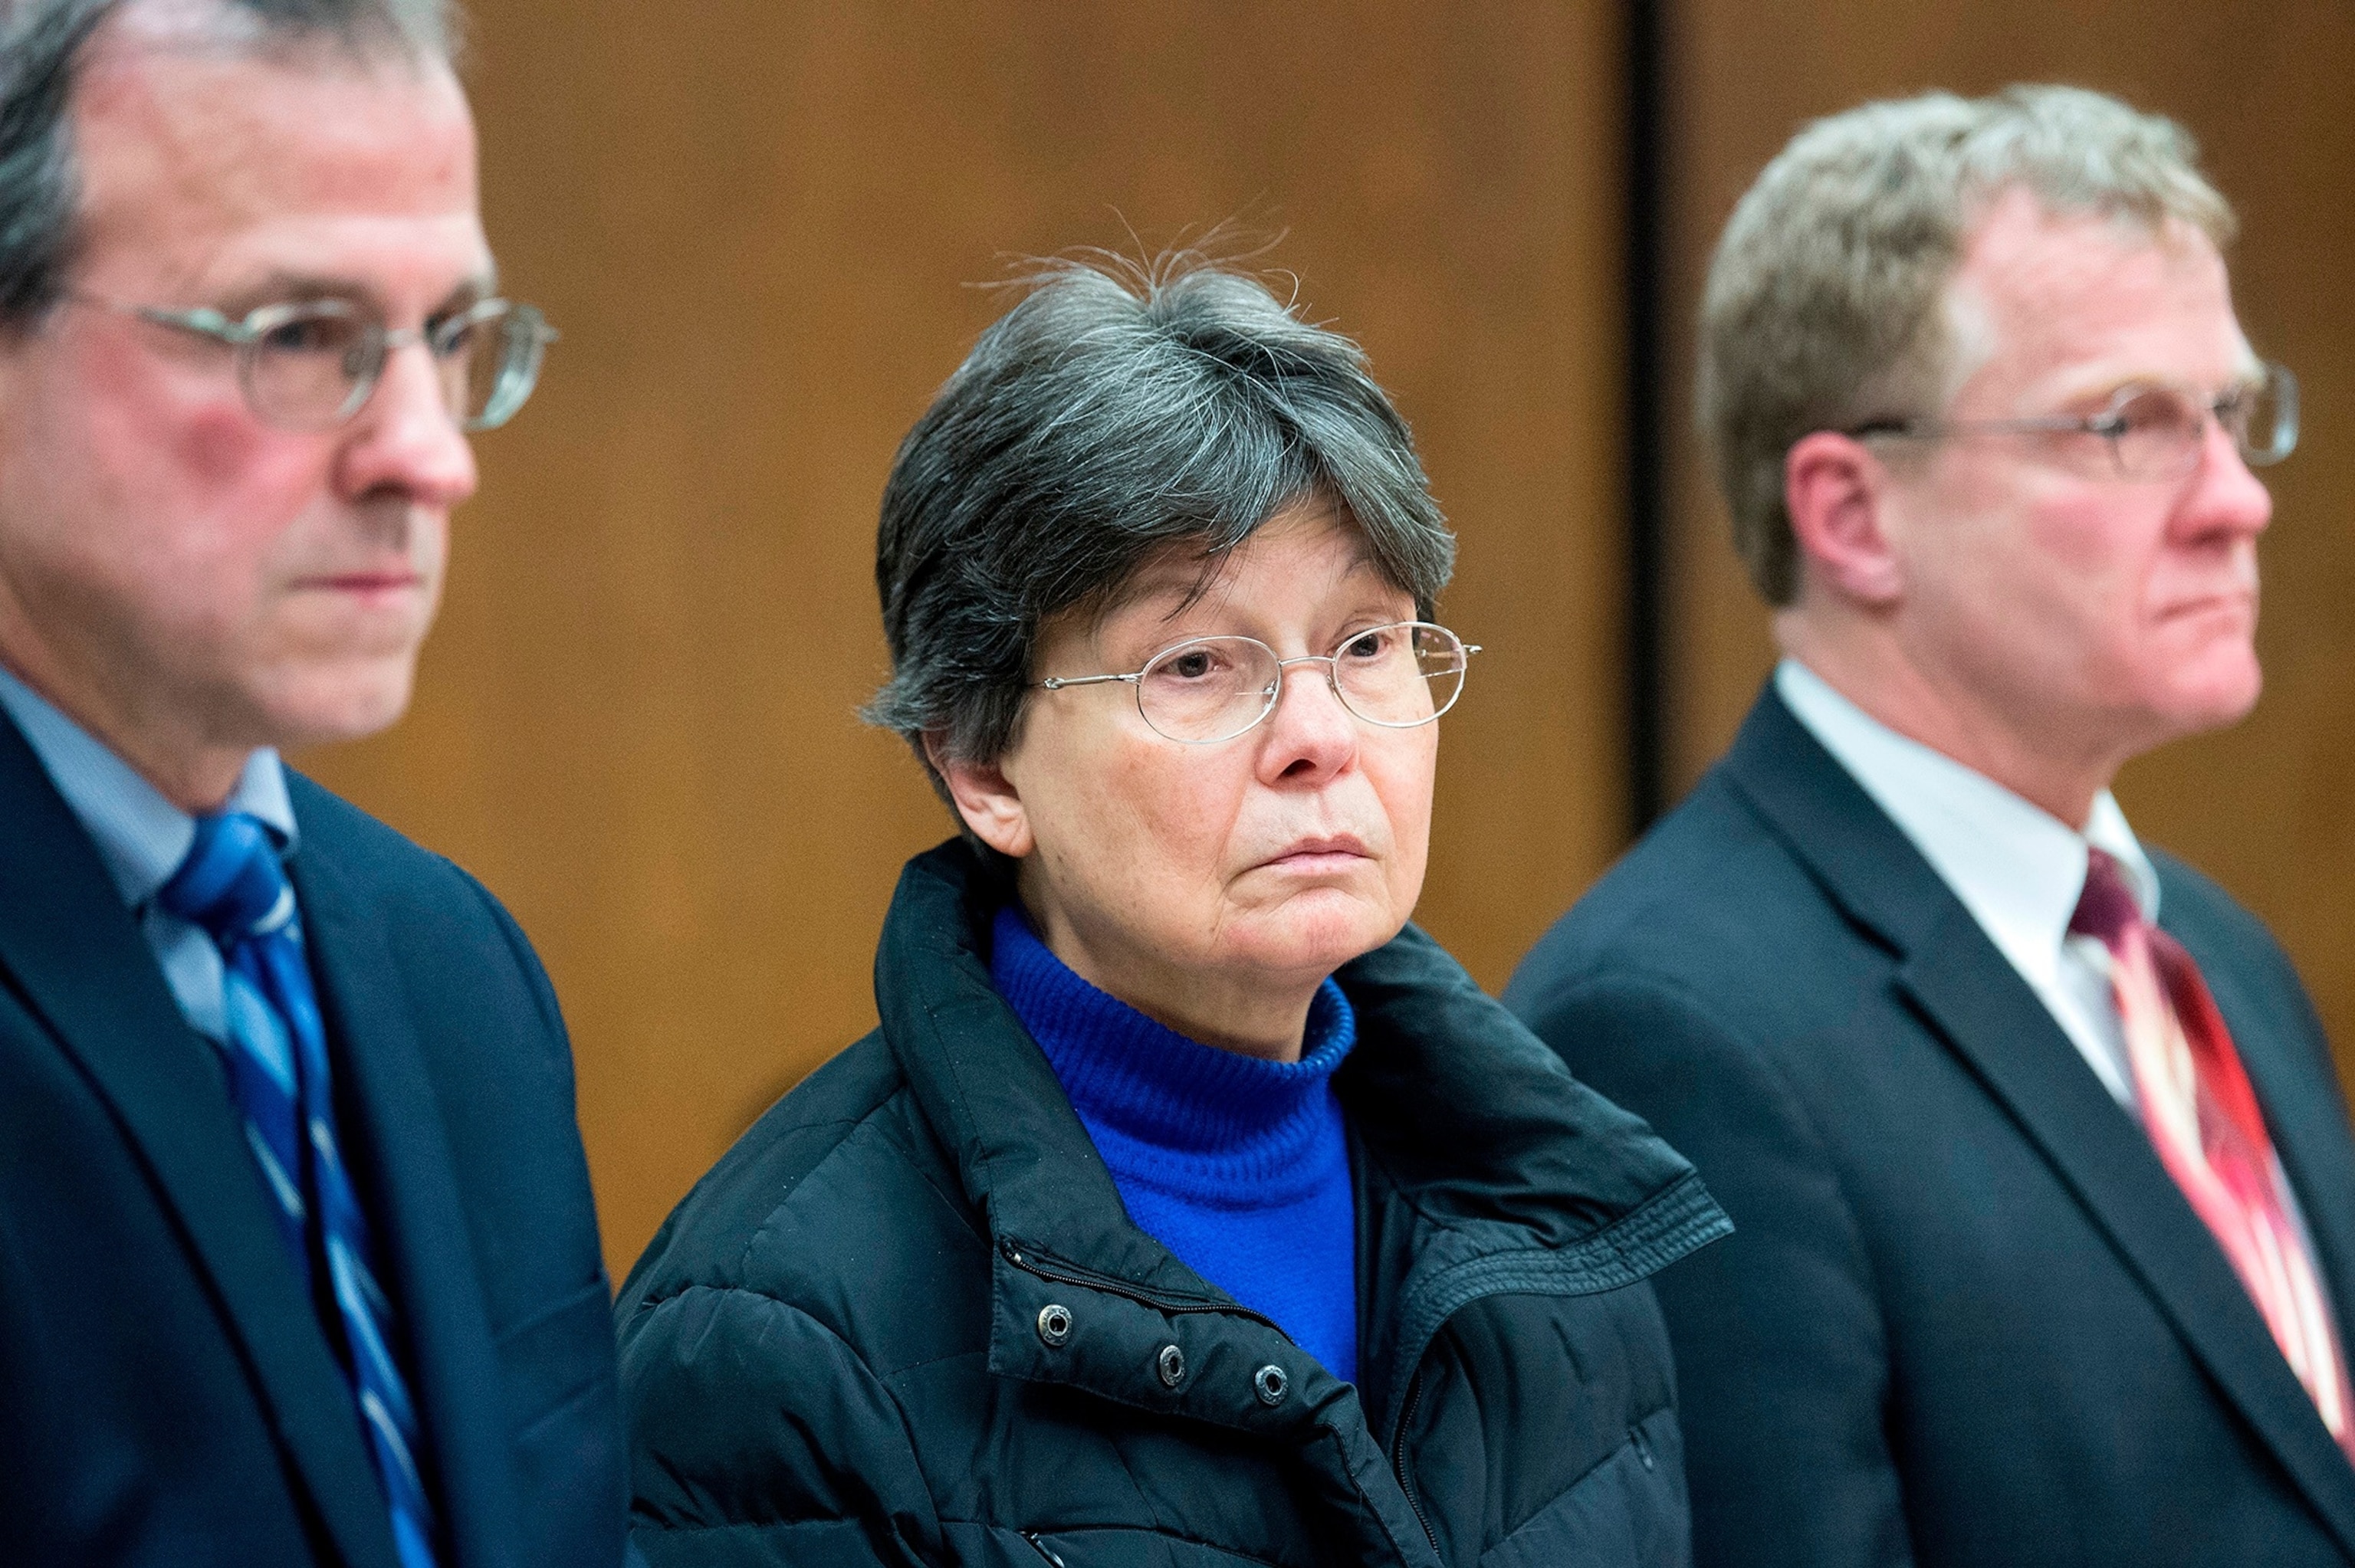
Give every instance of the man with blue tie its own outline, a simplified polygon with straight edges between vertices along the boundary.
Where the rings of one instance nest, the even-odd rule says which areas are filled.
[[[565,1568],[622,1560],[623,1497],[607,1283],[573,1107],[570,1052],[549,983],[514,922],[472,879],[282,766],[276,748],[367,736],[399,717],[440,592],[451,511],[475,488],[468,433],[502,424],[529,394],[549,332],[533,308],[499,298],[477,208],[474,125],[450,62],[454,18],[442,0],[0,0],[0,1510],[8,1563]]]
[[[2243,334],[2223,257],[2233,217],[2174,124],[2083,90],[2023,86],[1976,101],[1939,93],[1848,111],[1801,131],[1735,207],[1712,265],[1703,309],[1701,407],[1742,552],[1785,655],[1724,759],[1524,960],[1507,999],[1594,1087],[1646,1118],[1696,1166],[1737,1227],[1730,1241],[1657,1277],[1678,1361],[1698,1562],[1706,1568],[2348,1568],[2355,1560],[2355,1427],[2346,1361],[2355,1322],[2355,1147],[2324,1033],[2287,959],[2256,918],[2194,869],[2138,842],[2108,787],[2130,758],[2242,718],[2257,701],[2257,543],[2273,514],[2259,472],[2297,443],[2296,383]]]

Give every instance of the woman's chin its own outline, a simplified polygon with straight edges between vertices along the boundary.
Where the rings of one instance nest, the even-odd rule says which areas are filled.
[[[1404,916],[1393,916],[1387,905],[1328,887],[1305,892],[1227,927],[1219,962],[1320,980],[1346,963],[1387,943],[1404,926]]]

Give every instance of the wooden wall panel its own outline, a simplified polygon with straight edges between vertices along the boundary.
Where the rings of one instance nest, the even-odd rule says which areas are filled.
[[[2172,747],[2129,768],[2118,790],[2140,833],[2200,863],[2258,910],[2285,939],[2314,991],[2348,1066],[2355,1060],[2355,118],[2347,113],[2346,83],[2355,79],[2355,8],[2339,0],[2222,0],[2158,6],[2131,0],[1946,0],[1894,6],[1876,0],[1682,0],[1672,7],[1670,165],[1675,172],[1669,289],[1678,458],[1673,471],[1672,773],[1681,789],[1722,749],[1772,660],[1765,622],[1726,544],[1723,514],[1689,432],[1693,309],[1709,249],[1740,192],[1803,122],[1865,100],[1939,87],[1977,94],[2015,80],[2062,79],[2106,90],[2179,119],[2201,139],[2212,175],[2241,212],[2244,233],[2231,258],[2241,315],[2260,351],[2288,363],[2302,378],[2307,421],[2300,452],[2269,473],[2276,519],[2262,548],[2265,597],[2259,641],[2269,687],[2254,716],[2237,729]]]
[[[1608,0],[1453,7],[1308,0],[1300,5],[734,0],[478,0],[471,80],[485,138],[487,215],[511,289],[542,302],[563,332],[538,401],[510,428],[481,441],[485,490],[459,517],[452,591],[410,718],[380,739],[304,760],[333,785],[479,874],[514,909],[546,959],[575,1030],[583,1123],[617,1274],[689,1183],[771,1098],[871,1023],[870,947],[900,861],[949,830],[902,748],[852,716],[885,669],[869,571],[875,508],[893,446],[1004,297],[965,285],[1003,276],[1007,259],[1082,244],[1158,244],[1235,214],[1284,237],[1267,260],[1295,272],[1315,315],[1360,337],[1412,422],[1465,549],[1447,618],[1488,648],[1447,734],[1426,921],[1491,984],[1617,849],[1617,10]]]

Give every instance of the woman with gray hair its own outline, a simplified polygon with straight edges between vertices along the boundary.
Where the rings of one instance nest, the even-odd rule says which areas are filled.
[[[1475,652],[1432,618],[1455,551],[1403,426],[1348,341],[1304,323],[1251,279],[1185,256],[1144,271],[1076,261],[1050,269],[979,344],[903,444],[885,495],[877,569],[894,672],[870,713],[908,738],[964,831],[905,869],[875,965],[880,1026],[773,1107],[683,1202],[625,1284],[616,1308],[634,1439],[634,1532],[652,1563],[1471,1563],[1477,1561],[1644,1565],[1683,1562],[1687,1528],[1670,1361],[1646,1276],[1728,1228],[1689,1168],[1638,1124],[1583,1087],[1408,921],[1423,877],[1438,730]]]

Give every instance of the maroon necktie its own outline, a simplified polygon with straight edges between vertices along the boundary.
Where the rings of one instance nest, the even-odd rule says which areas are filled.
[[[2355,1458],[2355,1428],[2342,1351],[2305,1240],[2292,1221],[2276,1160],[2257,1102],[2225,1024],[2192,959],[2169,934],[2147,923],[2114,857],[2094,848],[2083,891],[2069,930],[2099,939],[2111,955],[2113,988],[2144,1124],[2160,1160],[2222,1249],[2335,1439]]]

